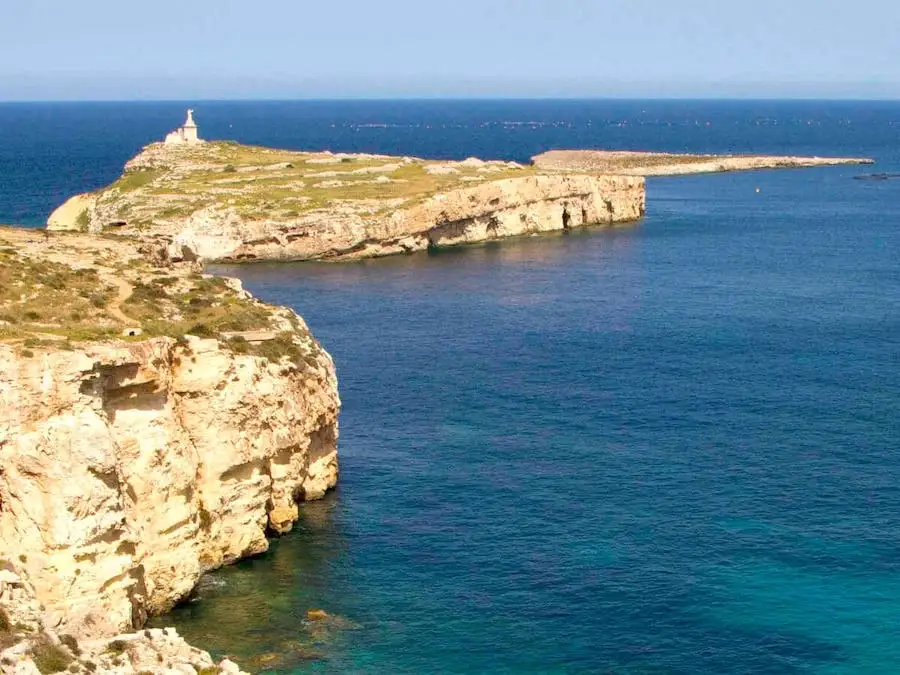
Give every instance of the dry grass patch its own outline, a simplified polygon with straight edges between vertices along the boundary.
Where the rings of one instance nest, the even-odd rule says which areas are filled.
[[[97,268],[74,268],[60,263],[40,260],[20,255],[14,249],[4,248],[0,254],[0,328],[7,334],[26,334],[41,331],[64,335],[82,330],[94,331],[104,328],[109,322],[105,309],[117,292],[115,287],[102,281]]]

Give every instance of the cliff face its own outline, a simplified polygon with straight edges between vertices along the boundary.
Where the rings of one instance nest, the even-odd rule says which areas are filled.
[[[547,176],[537,175],[490,182],[429,197],[424,202],[380,218],[348,213],[315,213],[288,223],[272,219],[244,220],[233,210],[211,211],[195,214],[183,228],[172,233],[173,251],[190,251],[204,259],[220,261],[260,260],[349,260],[420,251],[430,248],[468,244],[533,233],[558,231],[592,225],[610,225],[638,220],[645,212],[645,197],[643,179],[606,176]]]
[[[139,627],[148,614],[164,612],[190,592],[205,571],[267,549],[266,535],[287,531],[298,515],[298,502],[321,497],[337,480],[337,417],[340,404],[333,362],[294,312],[258,303],[234,282],[201,275],[192,264],[148,263],[133,243],[78,235],[35,238],[28,232],[0,229],[0,560],[0,567],[11,562],[40,605],[44,625],[88,640]]]
[[[64,671],[77,675],[98,673],[116,673],[120,675],[134,675],[152,673],[216,673],[220,675],[244,675],[236,664],[225,658],[218,665],[208,653],[186,643],[173,628],[147,630],[136,633],[114,635],[94,640],[78,639],[70,633],[61,632],[45,621],[43,608],[36,599],[34,588],[9,561],[0,563],[0,671],[6,675],[42,675]]]
[[[26,359],[0,345],[0,501],[0,549],[18,561],[48,613],[47,621],[79,635],[106,635],[141,625],[147,614],[165,611],[190,592],[204,571],[267,549],[267,531],[285,532],[297,516],[297,501],[321,497],[336,481],[337,396],[333,364],[323,355],[314,368],[300,370],[221,348],[216,340],[191,338],[183,345],[168,337],[138,343],[101,345],[74,351],[49,351]]]
[[[607,225],[637,220],[644,214],[645,194],[643,178],[543,172],[513,163],[470,159],[463,162],[434,162],[408,157],[287,152],[220,143],[210,143],[194,148],[152,145],[126,165],[126,173],[116,183],[94,194],[77,196],[58,209],[47,222],[50,229],[112,230],[140,238],[159,237],[171,242],[170,253],[212,261],[291,259],[296,260],[343,260],[388,255],[538,232],[545,232],[590,225]]]

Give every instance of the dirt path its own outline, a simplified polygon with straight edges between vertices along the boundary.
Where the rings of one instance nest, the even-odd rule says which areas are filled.
[[[132,326],[139,327],[139,322],[127,316],[121,309],[122,304],[130,297],[133,291],[133,286],[123,279],[116,277],[114,271],[110,270],[110,274],[106,280],[118,287],[118,291],[117,296],[109,303],[105,309],[110,316],[128,326]]]

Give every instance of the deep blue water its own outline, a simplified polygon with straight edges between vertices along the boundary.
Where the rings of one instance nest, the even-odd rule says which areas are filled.
[[[900,374],[900,181],[855,181],[859,173],[900,171],[900,104],[735,102],[197,103],[202,133],[273,145],[395,152],[441,157],[496,156],[522,160],[548,147],[600,146],[699,151],[738,151],[870,155],[877,166],[651,180],[647,219],[633,227],[513,240],[479,247],[345,265],[259,265],[223,268],[263,299],[295,306],[336,359],[342,397],[340,489],[322,502],[305,506],[300,524],[265,555],[211,575],[194,601],[165,618],[192,640],[247,663],[269,651],[287,658],[268,665],[282,672],[375,673],[900,673]],[[62,195],[110,181],[134,149],[180,122],[185,104],[0,106],[0,221],[40,223]],[[309,626],[303,614],[319,606],[353,623]]]

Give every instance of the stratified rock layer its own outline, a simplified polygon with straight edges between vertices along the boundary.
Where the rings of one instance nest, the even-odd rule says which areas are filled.
[[[194,214],[182,227],[171,232],[174,256],[188,250],[205,260],[224,261],[259,260],[349,260],[423,251],[432,248],[476,243],[525,234],[558,231],[592,225],[607,225],[634,221],[643,216],[645,207],[642,179],[604,176],[542,176],[538,175],[490,182],[437,195],[407,209],[396,210],[388,217],[373,218],[364,214],[344,212],[326,213],[317,212],[288,221],[265,218],[245,220],[233,209],[212,209]]]
[[[18,357],[12,348],[0,344],[0,501],[0,550],[18,559],[47,611],[50,625],[62,624],[78,635],[105,635],[141,625],[146,614],[164,612],[190,592],[204,571],[267,549],[266,531],[285,531],[297,516],[297,501],[320,497],[337,481],[336,422],[338,403],[333,365],[322,355],[317,368],[301,371],[222,348],[217,341],[189,338],[184,346],[168,337],[143,342],[99,345],[76,351],[48,351],[32,358]]]
[[[206,571],[267,549],[267,534],[286,532],[298,516],[298,502],[321,497],[337,480],[337,417],[340,404],[333,362],[293,311],[257,302],[234,281],[201,275],[193,263],[172,264],[161,253],[154,264],[131,241],[78,235],[34,236],[26,230],[0,230],[0,279],[4,280],[0,318],[0,571],[10,561],[41,607],[43,625],[85,639],[106,637],[141,626],[147,615],[164,612],[187,595]],[[119,338],[143,331],[145,337]]]
[[[169,241],[171,255],[214,261],[261,260],[353,260],[591,225],[608,225],[635,221],[644,214],[645,200],[643,178],[544,172],[509,162],[487,162],[472,158],[462,162],[436,162],[407,157],[292,152],[210,142],[199,147],[151,145],[127,164],[125,174],[112,185],[94,194],[75,197],[52,214],[47,227],[56,230],[114,231],[118,234]]]

